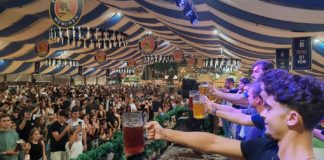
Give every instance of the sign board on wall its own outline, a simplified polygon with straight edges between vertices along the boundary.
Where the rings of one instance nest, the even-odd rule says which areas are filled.
[[[311,51],[311,37],[301,37],[299,38],[293,38],[292,44],[292,48],[293,66],[293,70],[310,70],[311,68],[312,60]]]
[[[287,70],[288,72],[289,68],[289,49],[276,49],[276,68],[279,69]]]

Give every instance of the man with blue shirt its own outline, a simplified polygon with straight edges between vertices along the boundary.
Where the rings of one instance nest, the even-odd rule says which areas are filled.
[[[248,102],[247,97],[243,94],[236,94],[223,92],[222,90],[211,85],[210,86],[209,90],[213,92],[211,93],[217,96],[217,97],[236,105],[244,106],[248,106]],[[258,81],[258,80],[262,73],[264,73],[264,72],[274,68],[274,66],[271,61],[265,60],[258,60],[252,67],[252,74],[251,76],[254,82]]]
[[[253,106],[243,109],[236,109],[231,106],[217,104],[212,102],[206,97],[204,97],[205,101],[205,105],[206,105],[210,114],[214,114],[215,116],[223,118],[235,123],[242,125],[253,125],[258,127],[255,127],[243,126],[243,128],[241,132],[240,132],[238,136],[240,136],[242,140],[249,140],[257,138],[260,138],[264,129],[264,125],[263,127],[264,122],[262,118],[256,118],[261,116],[254,116],[261,112],[265,109],[263,100],[260,95],[261,91],[260,83],[256,81],[256,83],[251,84],[248,91],[248,98],[249,106]],[[218,110],[217,112],[215,111]]]

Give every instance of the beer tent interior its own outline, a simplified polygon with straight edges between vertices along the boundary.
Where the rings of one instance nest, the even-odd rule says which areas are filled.
[[[0,73],[8,75],[8,81],[19,81],[28,79],[28,75],[33,74],[34,70],[34,62],[50,58],[73,59],[78,61],[83,68],[83,76],[105,78],[106,69],[111,69],[112,76],[117,72],[113,69],[125,66],[125,62],[130,59],[136,59],[139,68],[145,65],[142,58],[143,54],[139,51],[138,40],[145,34],[150,32],[158,38],[158,47],[153,55],[171,55],[175,49],[180,49],[190,55],[201,55],[212,58],[227,57],[241,59],[242,64],[240,71],[247,73],[251,69],[251,65],[258,59],[267,59],[275,61],[275,49],[280,48],[291,48],[292,38],[312,36],[313,40],[312,47],[312,70],[289,70],[293,73],[324,78],[324,1],[286,0],[255,0],[251,1],[229,0],[193,0],[198,17],[198,22],[193,26],[183,13],[182,8],[177,7],[174,0],[85,0],[81,19],[76,26],[119,30],[130,35],[129,44],[125,47],[105,50],[107,55],[107,60],[103,63],[97,63],[93,57],[100,50],[96,49],[57,44],[50,40],[50,50],[48,55],[42,58],[37,56],[34,49],[36,41],[41,38],[48,38],[50,28],[55,26],[49,15],[50,0],[0,0]],[[78,74],[78,67],[70,67],[48,66],[42,63],[40,67],[40,75],[61,75],[74,76]]]

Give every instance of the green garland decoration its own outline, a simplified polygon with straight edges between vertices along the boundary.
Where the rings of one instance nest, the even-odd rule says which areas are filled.
[[[123,152],[124,148],[123,135],[121,131],[116,131],[114,134],[113,139],[107,142],[92,150],[86,152],[82,154],[77,157],[77,160],[87,160],[91,159],[94,160],[99,159],[109,152],[115,152],[114,159],[118,160],[123,159]],[[126,159],[125,157],[124,159]]]
[[[188,112],[188,108],[180,106],[181,107],[176,107],[176,108],[166,113],[165,112],[162,116],[161,114],[154,117],[154,120],[158,122],[162,127],[164,122],[165,121],[170,120],[172,116],[173,116],[179,113]]]
[[[120,131],[116,131],[114,134],[113,139],[107,142],[92,150],[86,152],[78,156],[77,160],[97,160],[101,158],[108,153],[113,152],[114,154],[114,160],[126,160],[126,157],[124,153],[124,148],[123,133]],[[151,155],[152,155],[154,151],[158,151],[163,148],[166,147],[166,142],[162,140],[155,140],[150,143],[146,145],[145,146],[144,152],[136,156],[137,157],[133,157],[130,159],[142,159],[147,158]],[[185,107],[178,107],[162,115],[159,115],[154,118],[154,120],[158,121],[159,124],[163,125],[164,121],[169,120],[173,116],[179,113],[187,112],[189,110]]]

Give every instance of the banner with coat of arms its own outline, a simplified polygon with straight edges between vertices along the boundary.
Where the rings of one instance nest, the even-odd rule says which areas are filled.
[[[101,63],[105,62],[106,60],[106,53],[103,51],[98,51],[100,52],[96,53],[94,57],[96,62]]]
[[[181,50],[176,50],[173,52],[173,56],[172,54],[174,62],[178,63],[182,63],[184,59],[184,52]]]
[[[136,66],[136,60],[135,59],[131,59],[127,61],[127,66],[130,68],[132,68]]]
[[[84,6],[84,0],[50,0],[50,2],[49,13],[51,18],[56,25],[63,28],[67,28],[76,25],[81,18]]]
[[[192,57],[191,57],[187,59],[187,63],[189,67],[194,67],[196,64],[196,58]]]
[[[45,39],[42,39],[38,40],[35,44],[35,51],[37,54],[37,56],[42,57],[42,58],[47,56],[49,52],[50,46],[49,47],[49,42]]]
[[[140,51],[145,54],[151,54],[155,52],[157,48],[158,45],[156,37],[154,37],[154,36],[150,34],[147,34],[145,35],[140,39],[138,44],[139,48]]]

